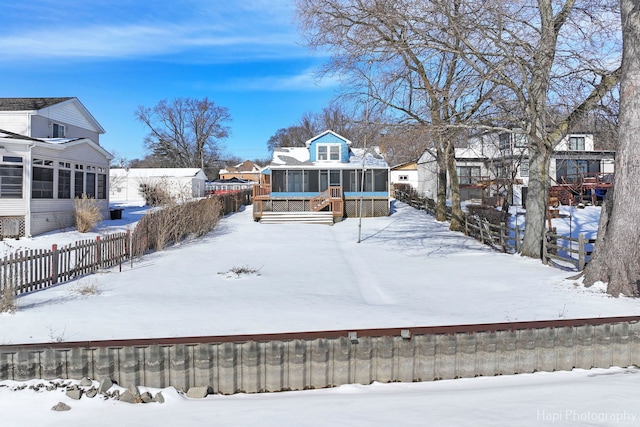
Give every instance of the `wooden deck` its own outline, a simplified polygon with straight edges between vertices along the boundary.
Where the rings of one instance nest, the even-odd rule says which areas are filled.
[[[302,205],[293,209],[286,207],[281,212],[300,212],[305,211],[314,212],[318,212],[327,210],[332,213],[333,218],[342,218],[344,215],[344,200],[342,186],[331,186],[318,195],[310,198],[300,197],[295,199],[297,203]],[[270,185],[261,184],[253,186],[253,212],[254,220],[260,220],[265,212],[265,206],[272,198]]]

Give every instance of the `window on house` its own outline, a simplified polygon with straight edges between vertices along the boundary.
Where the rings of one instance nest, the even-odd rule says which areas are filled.
[[[457,166],[457,172],[460,185],[473,185],[477,184],[481,177],[481,168],[478,166]]]
[[[286,188],[285,186],[286,182],[286,171],[282,170],[272,170],[271,176],[272,180],[271,186],[273,192],[284,192]]]
[[[52,126],[52,137],[55,138],[64,138],[65,136],[65,127],[66,126],[55,123]]]
[[[34,166],[32,176],[32,198],[37,199],[49,199],[53,197],[54,169]]]
[[[384,191],[388,191],[388,174],[386,170],[373,170],[374,178],[374,191],[380,192]]]
[[[22,163],[23,159],[21,157],[13,156],[4,156],[0,158],[0,198],[22,198],[23,194],[22,190],[23,184],[23,166],[16,163]]]
[[[74,182],[74,197],[81,198],[84,193],[84,165],[75,165]]]
[[[505,133],[499,135],[499,149],[502,150],[508,149],[510,146],[510,138],[511,134],[507,133]]]
[[[330,151],[329,159],[333,161],[341,160],[340,159],[340,146],[336,145],[333,145],[329,147]]]
[[[327,151],[328,147],[325,145],[318,145],[317,150],[317,160],[320,161],[324,161],[328,160],[328,156]]]
[[[348,175],[345,180],[345,185],[344,192],[355,192],[360,191],[359,184],[358,186],[359,180],[359,172],[356,170],[349,170],[344,173]]]
[[[105,174],[98,174],[98,180],[97,184],[98,184],[97,198],[100,199],[106,199],[107,197],[107,175]]]
[[[71,199],[71,170],[67,169],[58,169],[58,188],[57,195],[58,199]]]
[[[514,146],[517,148],[526,148],[528,144],[528,136],[525,134],[519,133],[521,134],[515,134],[514,137]]]
[[[341,174],[339,170],[331,170],[329,173],[329,185],[332,186],[340,186],[341,184]]]
[[[569,150],[574,151],[584,151],[585,149],[585,138],[583,137],[570,137],[569,140]]]
[[[527,160],[523,160],[520,165],[520,176],[523,177],[528,177],[529,175],[529,161]]]
[[[336,144],[319,144],[317,147],[317,160],[320,161],[328,161],[326,160],[336,161],[340,160],[340,145]]]
[[[88,198],[95,198],[96,196],[96,174],[92,172],[87,172],[85,178],[85,194],[86,194]]]
[[[287,178],[287,191],[292,192],[303,192],[303,171],[288,171]]]

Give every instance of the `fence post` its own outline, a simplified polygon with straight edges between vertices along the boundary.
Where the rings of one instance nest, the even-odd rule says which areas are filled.
[[[505,253],[507,252],[506,241],[505,234],[506,236],[506,226],[505,222],[500,222],[499,235],[500,243],[503,249],[504,254]]]
[[[96,248],[95,257],[94,270],[96,270],[100,268],[101,262],[101,245],[100,236],[96,236],[96,242],[95,244]]]
[[[468,215],[465,214],[465,235],[468,236],[469,236],[469,228],[468,219]],[[427,210],[426,207],[426,202],[425,205],[425,210]]]
[[[131,234],[132,234],[130,229],[127,229],[125,238],[124,247],[124,253],[123,255],[126,260],[130,255],[131,249]]]
[[[57,244],[53,244],[51,251],[51,284],[53,285],[58,283],[59,277],[59,255],[58,251]]]
[[[543,235],[542,248],[542,260],[543,264],[547,265],[548,263],[548,252],[547,235],[548,231],[545,231]]]
[[[586,262],[585,245],[585,241],[584,236],[582,233],[578,235],[579,252],[578,269],[579,271],[583,271],[585,267]]]

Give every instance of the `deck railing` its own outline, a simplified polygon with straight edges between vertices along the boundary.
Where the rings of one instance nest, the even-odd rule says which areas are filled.
[[[267,199],[269,198],[271,193],[271,189],[270,185],[266,184],[255,184],[253,187],[253,199]]]

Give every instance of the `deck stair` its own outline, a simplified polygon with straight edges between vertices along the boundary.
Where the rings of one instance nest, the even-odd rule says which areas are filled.
[[[260,222],[264,224],[287,223],[302,223],[334,225],[333,213],[330,211],[318,211],[282,212],[265,212],[262,213]]]

